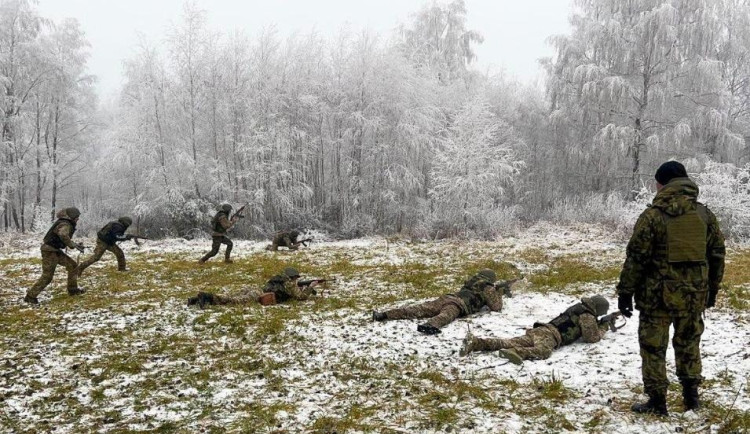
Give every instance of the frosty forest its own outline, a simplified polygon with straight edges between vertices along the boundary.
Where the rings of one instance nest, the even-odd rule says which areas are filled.
[[[750,430],[750,0],[571,0],[568,33],[547,35],[551,56],[539,57],[537,82],[477,67],[486,36],[469,18],[473,0],[424,1],[388,32],[341,26],[340,32],[281,32],[272,24],[246,32],[210,24],[218,1],[186,1],[158,37],[139,37],[122,64],[122,84],[105,96],[94,74],[97,39],[85,33],[85,18],[50,19],[41,0],[0,0],[0,432],[404,433],[652,433],[735,434]],[[533,346],[465,349],[473,337],[533,340]],[[655,170],[671,158],[686,165],[668,181],[655,184]],[[439,314],[395,316],[393,310],[442,302]],[[300,230],[306,241],[279,246],[280,231]],[[653,320],[666,310],[675,336],[662,355],[653,340],[669,341],[670,324]],[[667,377],[648,382],[643,369],[659,370],[666,360]],[[65,2],[95,6],[135,8],[130,2]],[[244,208],[245,219],[235,220],[223,204]],[[667,283],[677,307],[663,307]],[[539,351],[515,362],[509,351]]]
[[[715,208],[731,238],[750,236],[748,197],[750,117],[750,6],[745,0],[635,1],[576,0],[571,6],[572,33],[549,36],[557,54],[540,62],[547,75],[543,88],[473,71],[474,48],[484,40],[480,33],[466,27],[464,1],[426,4],[390,35],[345,30],[332,39],[314,33],[279,36],[271,26],[252,35],[206,27],[207,12],[188,2],[160,41],[142,40],[124,66],[126,82],[115,101],[98,101],[86,63],[90,43],[74,18],[54,23],[39,15],[32,0],[3,0],[0,12],[0,121],[2,128],[0,191],[2,226],[5,231],[40,231],[51,222],[54,208],[76,205],[85,213],[80,230],[89,231],[112,216],[133,215],[141,232],[153,236],[184,236],[201,229],[221,202],[250,203],[249,223],[237,232],[255,238],[286,227],[316,228],[343,236],[398,233],[435,238],[456,236],[483,237],[536,220],[631,223],[635,211],[627,212],[634,199],[651,197],[653,170],[671,157],[684,162],[703,189],[703,199]]]

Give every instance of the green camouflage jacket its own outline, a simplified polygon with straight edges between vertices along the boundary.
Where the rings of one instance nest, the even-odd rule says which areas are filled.
[[[715,216],[708,208],[697,202],[699,188],[688,178],[675,178],[662,188],[655,197],[653,203],[640,216],[636,223],[626,251],[626,258],[617,287],[618,294],[635,295],[635,308],[651,315],[666,315],[681,316],[691,312],[703,312],[709,290],[718,292],[723,277],[725,250],[724,239]]]
[[[276,301],[280,303],[291,299],[300,300],[307,300],[310,296],[314,294],[314,288],[310,288],[309,286],[300,287],[287,276],[284,274],[280,274],[274,276],[268,281],[263,289],[264,292],[271,292],[275,293]]]

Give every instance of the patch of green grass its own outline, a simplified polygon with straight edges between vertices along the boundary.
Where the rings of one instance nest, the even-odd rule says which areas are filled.
[[[534,378],[531,384],[535,387],[539,397],[543,398],[547,400],[559,403],[563,403],[575,397],[575,393],[564,385],[561,379],[557,378],[553,372],[551,376],[547,378]]]
[[[620,267],[610,267],[600,268],[590,265],[584,258],[572,257],[563,257],[555,260],[548,270],[529,276],[529,280],[535,287],[560,290],[571,284],[608,281],[616,279],[619,275],[620,271]]]

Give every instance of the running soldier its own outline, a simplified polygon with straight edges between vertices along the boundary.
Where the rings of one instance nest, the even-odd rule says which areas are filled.
[[[500,312],[503,307],[503,293],[510,293],[510,287],[516,281],[505,281],[495,286],[496,275],[494,271],[489,269],[484,269],[466,281],[460,291],[454,294],[447,294],[435,300],[419,304],[380,312],[374,311],[372,317],[374,321],[430,318],[424,323],[418,325],[417,330],[423,334],[432,335],[441,333],[440,329],[460,317],[470,315],[480,311],[485,305],[492,311]]]
[[[115,255],[118,265],[118,271],[127,271],[125,256],[121,248],[115,243],[132,239],[132,235],[126,235],[125,232],[132,223],[131,217],[122,217],[117,220],[109,222],[101,229],[97,233],[97,243],[92,255],[81,263],[78,267],[78,275],[81,276],[85,269],[99,260],[107,250]]]
[[[561,346],[568,345],[580,339],[587,343],[595,343],[600,341],[607,329],[612,327],[617,314],[610,315],[597,320],[599,316],[606,315],[609,308],[609,303],[604,297],[597,295],[589,298],[582,298],[580,302],[570,307],[560,315],[547,323],[535,323],[532,329],[527,330],[524,336],[515,337],[510,339],[494,338],[479,338],[468,334],[459,353],[463,356],[475,351],[494,351],[499,350],[499,355],[515,364],[522,364],[524,360],[541,360],[549,358],[553,350]]]
[[[273,293],[275,298],[275,302],[279,303],[291,300],[306,300],[318,292],[313,288],[318,285],[316,281],[312,281],[309,285],[299,286],[298,281],[300,274],[295,268],[287,267],[282,273],[274,276],[268,280],[262,290],[254,289],[247,289],[234,296],[222,296],[207,292],[199,292],[196,296],[188,298],[188,305],[198,305],[202,308],[206,305],[244,305],[253,303],[258,301],[262,294],[267,293]]]
[[[638,335],[642,362],[642,378],[648,401],[634,404],[631,408],[634,412],[667,415],[666,396],[668,384],[665,358],[669,340],[670,324],[675,328],[672,343],[674,349],[677,376],[681,383],[685,410],[694,410],[700,408],[698,388],[702,380],[702,364],[699,344],[704,328],[703,311],[715,305],[724,271],[725,249],[724,239],[715,216],[707,207],[697,201],[699,188],[688,176],[683,165],[674,160],[661,165],[655,173],[657,193],[651,206],[644,211],[637,221],[626,251],[626,258],[617,287],[619,308],[625,316],[631,316],[635,296],[635,308],[640,311]]]
[[[290,250],[298,250],[299,246],[303,244],[303,242],[297,240],[300,234],[296,229],[291,231],[283,231],[277,232],[272,241],[272,244],[266,246],[266,250],[273,251],[277,251],[279,247],[286,247]]]
[[[223,204],[212,220],[212,247],[210,251],[199,260],[199,264],[202,264],[212,257],[218,254],[222,243],[226,245],[226,247],[224,263],[232,263],[230,256],[233,247],[233,243],[226,235],[227,231],[232,228],[239,218],[239,216],[234,216],[230,219],[229,215],[232,210],[232,206],[228,204]]]
[[[41,248],[42,262],[42,275],[37,281],[27,292],[23,300],[30,304],[38,304],[38,296],[49,284],[53,279],[55,269],[59,263],[67,269],[67,291],[69,295],[77,295],[82,294],[86,291],[77,285],[77,263],[61,250],[65,248],[77,249],[81,253],[85,250],[82,243],[74,243],[71,239],[76,229],[76,225],[81,213],[76,207],[70,207],[60,210],[57,214],[57,221],[53,224],[44,237]]]

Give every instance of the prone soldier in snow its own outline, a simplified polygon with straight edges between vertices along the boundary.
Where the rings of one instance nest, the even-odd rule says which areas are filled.
[[[307,300],[318,292],[314,289],[319,282],[323,282],[327,279],[316,279],[305,281],[299,281],[300,274],[295,268],[287,267],[280,273],[270,278],[262,289],[247,289],[236,295],[230,296],[217,295],[209,292],[199,292],[196,296],[188,298],[188,305],[198,305],[202,308],[206,305],[243,305],[258,302],[265,304],[281,303],[290,300]]]
[[[470,315],[480,311],[485,305],[492,311],[501,311],[503,307],[503,294],[510,294],[510,288],[517,280],[500,282],[495,285],[496,274],[493,270],[485,269],[480,271],[465,282],[463,286],[457,293],[444,295],[434,300],[414,305],[389,310],[381,312],[373,311],[373,321],[380,321],[406,319],[414,319],[429,318],[425,323],[418,325],[417,330],[422,333],[430,335],[441,333],[440,329],[460,317]]]
[[[594,343],[600,341],[607,329],[614,329],[614,321],[619,316],[619,312],[596,319],[606,314],[609,308],[609,302],[599,294],[589,298],[582,298],[580,302],[570,307],[557,317],[547,323],[535,323],[532,329],[526,330],[525,335],[509,339],[495,338],[480,338],[468,333],[459,354],[463,356],[475,351],[499,351],[499,355],[516,364],[522,364],[524,360],[536,360],[547,359],[555,349],[561,346],[568,345],[580,339],[587,343]]]

